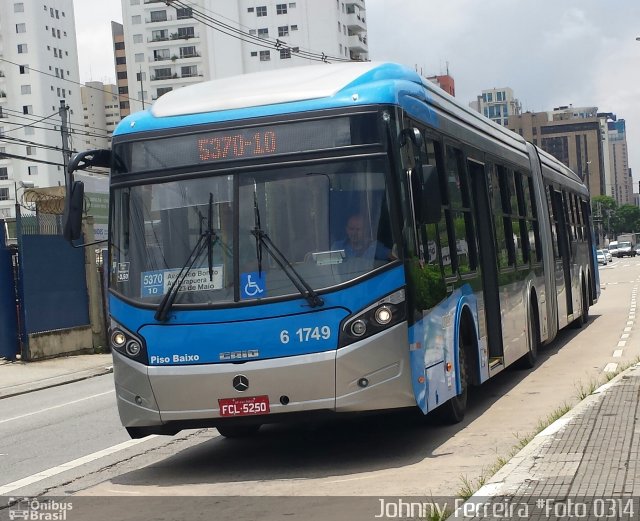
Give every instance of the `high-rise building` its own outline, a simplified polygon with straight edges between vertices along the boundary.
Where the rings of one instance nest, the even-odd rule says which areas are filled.
[[[509,117],[521,114],[521,104],[514,96],[513,90],[507,86],[502,88],[495,88],[482,91],[482,94],[478,96],[476,101],[470,103],[469,106],[500,125],[507,126],[509,122]]]
[[[73,5],[73,0],[10,0],[4,2],[0,19],[0,52],[4,60],[0,64],[0,134],[2,138],[0,153],[12,155],[0,158],[0,217],[14,216],[16,195],[20,200],[22,185],[41,187],[64,185],[65,179],[61,129],[61,106],[70,108],[64,110],[68,116],[72,132],[80,132],[82,111]],[[77,137],[72,133],[72,147]]]
[[[435,84],[443,90],[452,96],[455,96],[455,82],[452,76],[447,73],[446,75],[442,75],[430,76],[425,79]]]
[[[130,104],[128,96],[129,91],[128,84],[126,55],[124,29],[122,24],[113,21],[111,22],[112,32],[112,36],[114,52],[114,62],[116,74],[116,80],[119,98],[119,109],[121,118],[126,117],[130,112]]]
[[[160,0],[122,0],[126,73],[118,69],[118,80],[127,78],[131,112],[142,109],[142,103],[149,104],[168,91],[201,81],[241,74],[325,61],[368,60],[368,51],[364,0],[298,0],[294,2],[282,2],[278,0],[195,0],[170,6]]]
[[[85,134],[81,139],[82,147],[76,141],[76,148],[80,150],[110,148],[111,142],[111,136],[115,127],[120,120],[120,116],[118,92],[116,85],[110,84],[106,85],[100,82],[87,82],[81,89],[81,94],[83,109],[83,122],[85,129]]]
[[[627,148],[625,120],[621,119],[616,121],[608,121],[609,152],[612,177],[613,192],[618,204],[634,204],[633,191],[633,182],[628,162],[628,152]]]
[[[509,117],[508,127],[561,161],[584,179],[592,195],[607,195],[615,197],[610,166],[609,142],[607,123],[612,114],[598,113],[598,107],[580,107],[565,106],[556,108],[552,111],[535,113],[529,112]]]

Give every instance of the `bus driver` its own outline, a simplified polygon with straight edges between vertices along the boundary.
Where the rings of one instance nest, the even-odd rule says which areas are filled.
[[[380,242],[371,238],[367,221],[362,214],[354,214],[348,218],[345,229],[346,235],[345,239],[335,242],[332,246],[332,250],[344,250],[346,259],[353,258],[373,259],[382,260],[394,260],[395,258],[391,249],[385,246]]]

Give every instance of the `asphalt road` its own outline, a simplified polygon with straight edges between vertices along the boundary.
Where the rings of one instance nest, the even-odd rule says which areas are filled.
[[[538,366],[532,371],[506,370],[473,392],[466,420],[459,425],[446,427],[418,421],[408,414],[387,415],[349,421],[308,424],[296,427],[269,426],[252,439],[226,440],[210,429],[183,433],[175,438],[155,437],[51,479],[27,489],[32,494],[45,489],[54,494],[76,494],[86,496],[153,496],[161,503],[161,496],[418,496],[423,497],[457,495],[466,485],[475,483],[501,457],[507,457],[520,437],[534,431],[538,423],[563,404],[576,404],[579,394],[593,386],[603,375],[604,368],[612,370],[640,355],[639,332],[635,317],[635,296],[640,284],[640,259],[618,259],[600,270],[601,299],[591,310],[590,322],[580,330],[567,330],[541,352]],[[0,418],[31,414],[0,425],[0,483],[24,477],[33,472],[118,444],[128,439],[118,420],[110,375],[0,402]],[[228,511],[248,515],[256,505],[225,500]]]

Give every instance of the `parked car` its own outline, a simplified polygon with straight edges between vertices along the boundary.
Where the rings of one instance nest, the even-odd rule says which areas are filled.
[[[598,264],[605,265],[606,265],[608,261],[607,260],[604,252],[602,251],[604,250],[597,250],[596,255]]]
[[[607,248],[603,248],[602,250],[604,254],[606,259],[608,263],[612,262],[612,257],[613,257],[611,253]]]
[[[608,246],[608,248],[613,257],[617,257],[618,255],[617,248],[618,250],[618,242],[616,241],[611,241]]]

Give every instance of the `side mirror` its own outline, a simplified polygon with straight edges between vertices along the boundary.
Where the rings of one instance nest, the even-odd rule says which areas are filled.
[[[81,181],[75,181],[72,185],[66,203],[64,218],[63,234],[65,239],[70,242],[80,238],[82,230],[82,218],[84,207],[84,183]]]
[[[442,203],[437,168],[433,165],[422,165],[421,169],[419,193],[415,199],[421,207],[419,212],[421,224],[434,224],[440,221],[441,215],[441,209]]]

